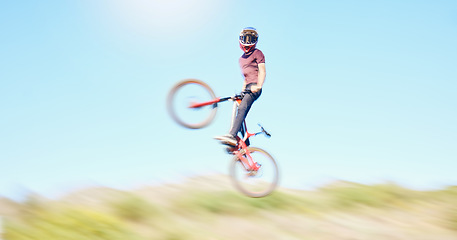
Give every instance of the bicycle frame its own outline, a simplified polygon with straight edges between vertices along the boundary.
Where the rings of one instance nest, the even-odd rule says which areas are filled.
[[[261,133],[265,133],[270,136],[262,127],[262,132],[253,133],[249,133],[246,126],[246,121],[243,121],[242,127],[244,130],[244,134],[243,138],[236,136],[238,142],[237,145],[232,152],[235,155],[240,159],[245,170],[251,172],[259,170],[260,166],[252,158],[246,142],[250,137],[255,136]],[[227,101],[234,101],[232,112],[231,128],[234,122],[239,104],[241,103],[242,95],[236,95],[232,97],[218,98],[206,102],[196,103],[191,103],[188,108],[198,108],[206,106],[213,105],[213,107],[217,107],[217,103]]]

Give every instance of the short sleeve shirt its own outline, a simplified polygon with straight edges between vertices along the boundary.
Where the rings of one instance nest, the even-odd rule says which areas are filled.
[[[257,83],[258,79],[258,64],[263,63],[265,63],[265,59],[264,55],[259,49],[255,49],[255,50],[251,52],[245,53],[240,57],[239,62],[242,74],[244,75],[246,84],[255,83]]]

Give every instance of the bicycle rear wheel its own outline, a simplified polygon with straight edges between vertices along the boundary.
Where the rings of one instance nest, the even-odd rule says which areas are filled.
[[[167,109],[172,118],[179,124],[187,128],[196,129],[202,128],[210,124],[216,115],[217,105],[213,104],[196,108],[190,108],[190,104],[195,103],[200,103],[214,100],[216,97],[212,89],[205,83],[199,80],[193,79],[186,79],[176,84],[169,92],[167,100]]]
[[[257,198],[266,196],[273,192],[278,183],[279,176],[278,168],[276,163],[272,156],[260,148],[248,147],[252,158],[255,162],[261,166],[258,171],[250,171],[239,158],[235,156],[230,167],[230,174],[232,181],[237,189],[247,196]]]

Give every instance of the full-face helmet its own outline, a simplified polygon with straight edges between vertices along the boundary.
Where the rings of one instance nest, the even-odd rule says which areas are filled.
[[[255,49],[258,39],[258,34],[255,28],[251,27],[245,27],[240,33],[239,38],[240,48],[246,53],[251,51],[254,49]]]

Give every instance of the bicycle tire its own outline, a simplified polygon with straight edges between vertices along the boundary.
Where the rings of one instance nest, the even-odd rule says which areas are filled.
[[[261,191],[256,191],[250,189],[238,178],[237,173],[237,168],[243,164],[239,158],[235,156],[230,166],[230,177],[235,188],[247,196],[251,197],[256,198],[264,197],[270,195],[274,191],[278,184],[279,176],[279,172],[277,164],[273,157],[269,153],[262,149],[253,147],[248,147],[252,157],[255,162],[259,163],[257,159],[259,155],[255,153],[261,154],[265,159],[259,164],[262,164],[261,169],[265,167],[272,168],[267,171],[272,171],[273,175],[271,181],[265,182],[265,186],[261,186]],[[270,165],[269,167],[264,163],[269,163]],[[245,174],[250,175],[248,171],[246,171]],[[247,176],[253,178],[257,176]]]
[[[198,119],[195,123],[191,121],[178,112],[185,110],[178,110],[177,105],[190,104],[182,101],[184,99],[178,99],[177,95],[178,95],[180,90],[191,85],[195,86],[198,89],[203,92],[204,97],[204,101],[208,101],[216,98],[215,94],[209,85],[204,82],[200,80],[194,79],[186,79],[179,82],[172,87],[168,95],[167,100],[167,108],[169,113],[174,121],[180,125],[192,129],[197,129],[202,128],[210,124],[213,120],[216,114],[217,110],[217,105],[215,104],[193,111],[198,111],[203,109],[201,116],[202,119]],[[180,101],[180,103],[176,102]]]

